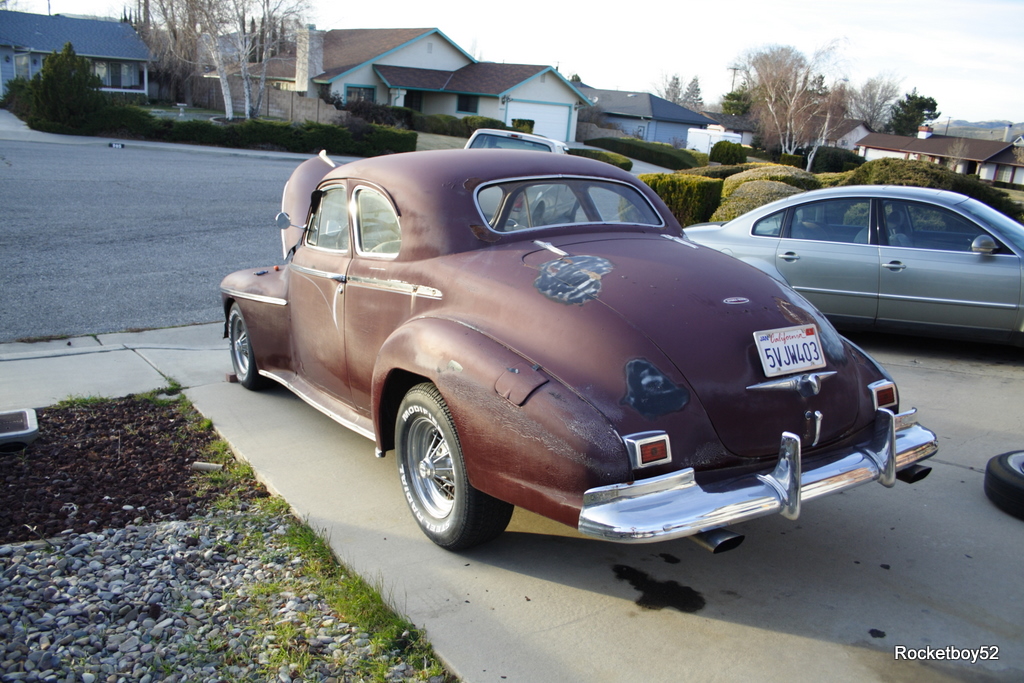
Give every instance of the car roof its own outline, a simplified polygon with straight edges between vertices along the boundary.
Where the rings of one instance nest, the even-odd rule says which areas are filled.
[[[965,195],[941,189],[891,185],[854,185],[813,190],[793,195],[762,206],[738,217],[747,219],[767,215],[786,208],[811,201],[857,197],[874,197],[926,201],[947,206],[953,206],[969,199]]]
[[[403,246],[400,258],[422,258],[474,249],[493,243],[520,241],[526,238],[515,233],[495,233],[485,226],[475,202],[475,191],[480,186],[497,180],[552,176],[584,176],[628,183],[642,192],[669,222],[673,219],[657,195],[632,175],[610,164],[577,156],[513,150],[451,149],[405,153],[362,159],[337,167],[324,176],[320,186],[343,179],[377,186],[387,192],[398,210],[403,232]]]

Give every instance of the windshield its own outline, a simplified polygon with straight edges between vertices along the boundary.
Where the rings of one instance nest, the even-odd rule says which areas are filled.
[[[1020,223],[1000,212],[972,198],[970,198],[956,206],[962,210],[981,220],[998,231],[997,236],[1010,243],[1020,252],[1024,252],[1024,226]]]
[[[488,225],[497,232],[511,232],[543,227],[601,223],[610,224],[636,224],[660,227],[665,223],[645,197],[636,189],[628,185],[608,180],[585,178],[541,178],[501,182],[483,187],[477,193],[478,205]]]

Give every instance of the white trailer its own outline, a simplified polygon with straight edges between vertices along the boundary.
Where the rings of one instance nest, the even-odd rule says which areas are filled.
[[[714,130],[692,128],[687,131],[687,137],[686,148],[708,154],[714,145],[714,144],[722,140],[739,144],[743,142],[740,134]]]

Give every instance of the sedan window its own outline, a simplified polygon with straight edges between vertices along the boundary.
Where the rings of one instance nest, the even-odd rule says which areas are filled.
[[[478,206],[491,229],[500,232],[511,232],[550,226],[603,223],[608,224],[633,224],[663,226],[664,222],[645,197],[633,187],[611,181],[596,179],[574,179],[560,178],[556,180],[545,179],[510,181],[484,187],[477,194]]]
[[[789,238],[823,241],[868,244],[870,240],[870,199],[840,199],[816,202],[800,205],[793,210]]]
[[[349,246],[347,193],[345,186],[328,189],[323,195],[315,214],[311,219],[310,226],[306,236],[306,244],[320,248],[346,251]]]
[[[781,233],[785,211],[781,211],[761,219],[756,222],[752,229],[752,234],[756,236],[769,237],[779,237]]]
[[[359,188],[355,198],[357,210],[357,229],[360,253],[396,254],[401,244],[401,231],[397,216],[390,202],[380,192],[367,188]]]
[[[883,201],[883,210],[886,226],[886,234],[890,245],[925,249],[969,252],[975,238],[986,233],[979,226],[957,214],[940,207],[905,201]]]

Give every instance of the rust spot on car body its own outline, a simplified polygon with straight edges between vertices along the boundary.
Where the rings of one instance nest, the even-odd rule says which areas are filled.
[[[626,377],[627,393],[621,402],[631,407],[649,420],[682,409],[690,400],[690,392],[685,388],[677,385],[651,362],[644,359],[632,359],[626,365]]]
[[[593,299],[597,299],[602,287],[602,277],[613,270],[612,262],[598,256],[574,255],[560,258],[542,264],[539,274],[534,283],[537,290],[553,301],[573,305],[581,305]]]

